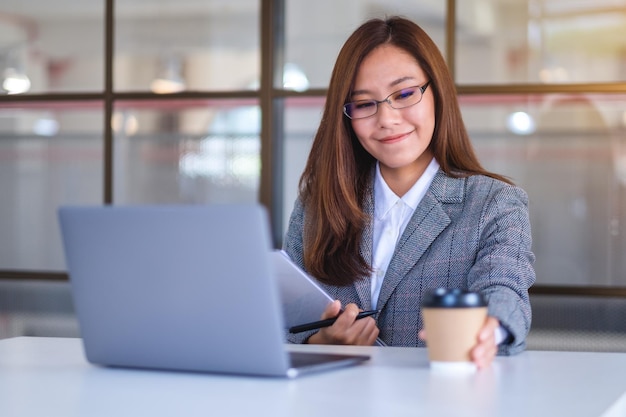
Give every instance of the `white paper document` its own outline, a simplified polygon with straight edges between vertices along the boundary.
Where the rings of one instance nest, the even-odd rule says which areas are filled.
[[[271,255],[275,272],[279,285],[286,327],[291,327],[319,320],[324,310],[333,300],[310,276],[297,265],[293,263],[287,254],[281,250],[274,250]]]

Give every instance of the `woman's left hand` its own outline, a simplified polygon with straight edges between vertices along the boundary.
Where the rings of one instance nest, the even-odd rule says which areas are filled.
[[[497,353],[497,347],[495,335],[495,331],[500,325],[499,320],[494,317],[489,316],[486,321],[478,336],[478,342],[472,349],[470,353],[471,358],[478,368],[482,368],[490,365]]]

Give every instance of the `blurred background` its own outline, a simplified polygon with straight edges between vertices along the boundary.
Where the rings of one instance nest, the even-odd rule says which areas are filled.
[[[275,245],[280,246],[315,129],[319,123],[326,90],[337,52],[349,34],[367,18],[401,14],[420,24],[438,44],[455,77],[465,122],[483,165],[510,178],[529,193],[537,278],[532,294],[534,317],[529,346],[538,349],[595,350],[626,350],[626,98],[626,0],[316,0],[117,0],[3,0],[0,6],[0,338],[24,335],[78,337],[55,210],[65,204],[204,204],[218,202],[261,202],[270,209]]]

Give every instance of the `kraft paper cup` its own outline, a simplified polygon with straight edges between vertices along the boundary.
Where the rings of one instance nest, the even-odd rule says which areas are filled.
[[[476,366],[471,362],[470,353],[471,349],[476,345],[479,332],[484,325],[487,317],[487,303],[484,297],[479,293],[464,291],[457,289],[446,289],[440,288],[427,294],[422,303],[422,313],[426,334],[426,342],[431,368],[455,370],[467,369],[474,370]]]

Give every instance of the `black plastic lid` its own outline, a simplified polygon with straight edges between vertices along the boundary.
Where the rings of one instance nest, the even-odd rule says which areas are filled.
[[[426,294],[422,301],[422,307],[439,308],[456,308],[479,307],[487,307],[487,302],[483,295],[479,293],[455,289],[438,288]]]

